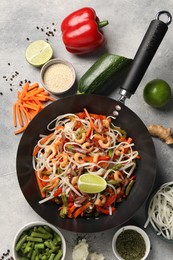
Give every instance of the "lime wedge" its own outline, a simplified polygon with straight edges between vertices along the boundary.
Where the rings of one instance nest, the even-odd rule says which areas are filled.
[[[34,66],[39,67],[46,63],[47,61],[51,59],[53,55],[53,51],[51,45],[45,41],[41,40],[38,40],[33,42],[27,47],[25,55],[27,62]]]
[[[88,173],[81,175],[78,180],[78,187],[81,192],[90,193],[98,193],[102,191],[106,188],[107,184],[107,182],[101,177],[97,175],[91,173]]]

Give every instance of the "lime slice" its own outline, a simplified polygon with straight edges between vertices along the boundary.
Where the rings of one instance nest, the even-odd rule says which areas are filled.
[[[52,48],[49,43],[46,42],[42,40],[38,40],[33,42],[27,47],[25,55],[26,59],[30,64],[34,66],[39,67],[46,63],[47,61],[51,59],[53,55],[53,51]]]
[[[107,184],[107,182],[101,177],[97,175],[91,173],[88,173],[81,175],[78,180],[78,187],[81,192],[90,193],[98,193],[102,191],[106,188]]]

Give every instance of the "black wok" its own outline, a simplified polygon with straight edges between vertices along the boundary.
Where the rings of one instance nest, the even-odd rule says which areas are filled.
[[[104,96],[96,95],[75,95],[60,99],[49,105],[36,116],[31,122],[27,128],[20,141],[17,153],[17,174],[20,187],[26,199],[32,208],[44,219],[58,227],[67,230],[77,232],[96,232],[106,230],[120,225],[130,219],[143,204],[150,194],[155,180],[156,170],[156,155],[152,139],[148,132],[147,128],[138,116],[121,102],[112,99]],[[128,135],[134,139],[135,147],[140,153],[141,158],[138,162],[136,173],[136,182],[128,198],[119,205],[117,211],[111,216],[102,216],[97,219],[92,218],[88,219],[81,218],[73,219],[64,219],[58,216],[57,205],[50,201],[43,204],[37,203],[41,199],[39,189],[38,189],[32,165],[32,151],[39,138],[39,135],[49,133],[46,129],[49,122],[60,114],[82,112],[84,107],[90,112],[108,115],[112,115],[116,105],[122,106],[115,123],[123,129],[127,131]],[[154,29],[154,33],[157,31],[157,35],[153,36],[157,39],[153,45],[148,62],[145,57],[139,58],[137,53],[135,59],[140,61],[137,67],[135,64],[129,75],[130,78],[128,88],[121,88],[121,101],[131,92],[133,95],[134,89],[129,91],[129,87],[135,78],[136,84],[132,84],[133,87],[139,82],[156,50],[167,29],[167,24],[164,23],[157,19],[157,29]],[[136,79],[134,76],[134,70],[140,66],[145,67],[142,73],[138,71],[137,75],[142,74]],[[158,30],[159,25],[163,28]],[[160,32],[158,39],[158,31]]]

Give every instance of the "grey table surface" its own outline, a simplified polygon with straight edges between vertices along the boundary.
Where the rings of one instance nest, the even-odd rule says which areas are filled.
[[[0,72],[0,166],[0,257],[8,248],[11,250],[13,240],[16,233],[20,227],[31,221],[44,220],[29,206],[22,193],[18,183],[16,171],[16,154],[21,135],[15,136],[12,121],[12,105],[16,99],[18,90],[20,89],[19,82],[26,79],[32,82],[40,82],[39,74],[39,70],[28,64],[25,59],[25,50],[29,43],[35,40],[41,39],[46,40],[46,27],[53,29],[53,22],[57,31],[53,37],[49,37],[49,41],[53,48],[55,57],[66,59],[74,65],[78,80],[101,54],[108,52],[133,58],[150,22],[160,10],[169,10],[173,15],[173,7],[172,0],[163,1],[157,0],[135,0],[131,1],[125,0],[91,0],[93,1],[85,0],[68,0],[64,1],[56,0],[45,0],[41,1],[27,0],[0,0],[0,7],[1,12],[0,21],[0,60],[1,58]],[[104,32],[107,42],[105,47],[90,55],[83,57],[74,55],[67,52],[61,40],[60,24],[63,18],[71,12],[85,6],[89,6],[94,8],[101,19],[109,19],[109,24],[104,30]],[[145,84],[149,81],[155,78],[162,78],[168,82],[173,90],[173,24],[171,24],[167,33],[161,45],[140,84],[134,96],[127,100],[126,105],[134,111],[143,121],[147,125],[151,123],[158,124],[162,124],[173,129],[173,100],[163,109],[154,109],[150,107],[144,102],[142,94]],[[95,251],[104,255],[106,260],[110,260],[114,258],[111,246],[111,241],[116,229],[112,229],[104,232],[87,234],[78,234],[62,230],[67,242],[67,254],[66,259],[70,260],[73,246],[75,245],[78,238],[86,238],[91,251]],[[157,157],[157,173],[155,187],[165,182],[173,180],[173,171],[172,148],[159,140],[154,138]],[[163,241],[152,232],[151,227],[147,227],[146,231],[150,237],[151,243],[151,251],[148,259],[156,260],[168,260],[172,259],[173,248],[172,245]],[[137,225],[143,228],[146,219],[145,212],[145,205],[141,205],[140,209],[128,223]],[[10,78],[15,71],[19,71],[19,75],[10,82]],[[118,93],[116,90],[109,95],[114,98],[118,98]],[[6,82],[4,75],[9,78]],[[44,31],[40,30],[44,27]]]

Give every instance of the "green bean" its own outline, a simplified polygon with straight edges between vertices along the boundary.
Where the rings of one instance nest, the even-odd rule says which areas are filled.
[[[29,257],[30,260],[34,249],[34,244],[35,243],[31,242],[31,250],[28,252],[27,257]]]
[[[63,252],[61,248],[62,244],[61,236],[47,226],[37,226],[32,228],[31,228],[25,232],[20,236],[15,248],[20,260],[58,260],[62,258]]]
[[[45,233],[44,234],[48,232],[48,231],[43,228],[44,227],[39,226],[37,230],[38,231],[41,233]]]
[[[20,250],[23,244],[26,240],[27,239],[27,235],[24,236],[20,239],[16,245],[15,250],[18,251]]]
[[[46,239],[50,238],[50,234],[48,233],[45,234],[41,233],[40,233],[33,231],[31,234],[32,237],[34,237]]]
[[[39,242],[43,242],[43,239],[41,238],[29,236],[27,237],[27,241]]]
[[[44,228],[45,229],[49,232],[51,233],[52,231],[50,227],[45,225]]]
[[[60,235],[55,232],[54,233],[54,237],[57,241],[58,242],[62,242],[62,240],[60,236]]]
[[[54,260],[55,255],[56,254],[52,253],[49,258],[48,260]]]
[[[51,248],[50,242],[51,241],[47,240],[45,241],[44,242],[45,246],[49,248]]]
[[[58,253],[55,257],[54,260],[58,260],[61,259],[61,258],[63,254],[63,252],[61,248]]]
[[[131,180],[127,186],[125,191],[125,195],[128,196],[135,182],[134,180]]]
[[[55,245],[53,241],[51,239],[50,242],[49,242],[52,250],[53,249],[55,248]]]
[[[32,247],[30,246],[32,245],[30,241],[28,241],[24,249],[24,254],[25,254],[31,251]]]
[[[34,246],[35,249],[44,249],[44,243],[36,243]]]

